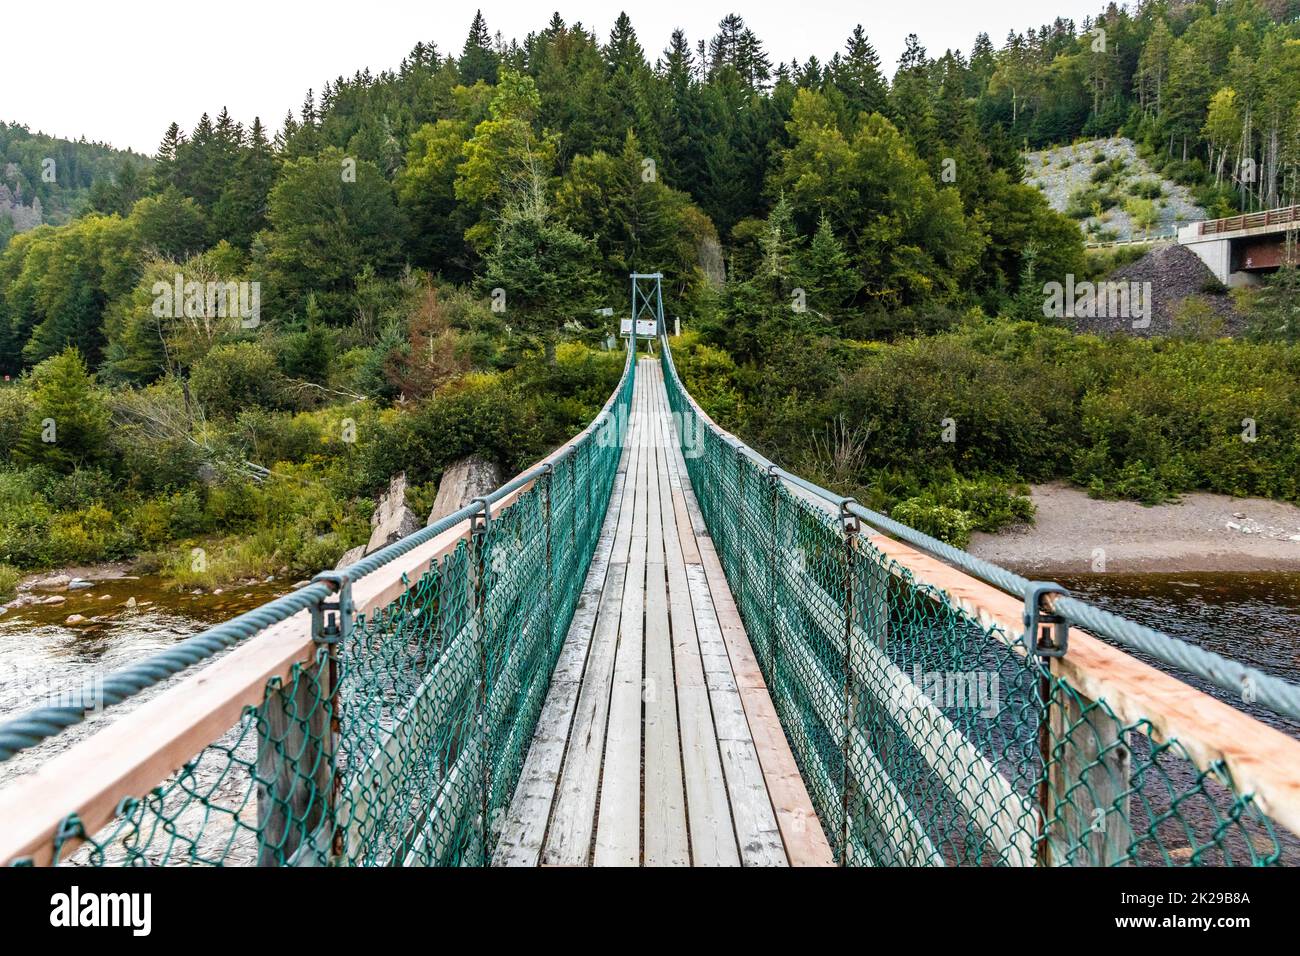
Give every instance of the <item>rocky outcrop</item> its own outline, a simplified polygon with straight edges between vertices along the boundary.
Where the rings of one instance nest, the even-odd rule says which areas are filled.
[[[363,557],[413,533],[421,527],[416,515],[406,504],[405,498],[407,487],[406,474],[402,473],[391,479],[388,490],[379,498],[376,509],[371,518],[372,534],[367,544],[350,549],[340,559],[335,568],[342,568],[354,563]]]
[[[11,191],[7,185],[0,183],[0,216],[7,216],[11,221],[15,232],[21,232],[34,228],[42,223],[44,215],[39,196],[34,197],[30,206],[23,205],[21,187],[18,187],[17,192]]]
[[[496,463],[482,455],[472,455],[451,464],[444,472],[434,504],[426,525],[430,525],[461,508],[475,498],[488,494],[503,483],[502,473]],[[372,533],[368,542],[346,551],[335,566],[340,569],[355,563],[367,555],[419,530],[422,526],[405,501],[407,486],[406,474],[402,473],[392,479],[388,489],[379,499],[371,521]]]
[[[451,464],[443,474],[433,508],[427,520],[429,525],[463,507],[475,498],[486,495],[500,486],[504,481],[500,468],[492,461],[480,455],[472,455]]]
[[[406,504],[405,499],[407,484],[405,472],[391,479],[388,491],[380,497],[377,508],[371,519],[372,535],[366,547],[368,554],[376,551],[416,531],[421,527],[416,516]]]

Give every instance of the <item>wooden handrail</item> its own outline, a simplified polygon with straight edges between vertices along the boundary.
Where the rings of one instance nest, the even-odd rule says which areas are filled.
[[[1300,836],[1300,742],[1078,628],[1070,628],[1067,656],[1051,659],[1052,673],[1088,698],[1105,702],[1115,716],[1128,725],[1146,720],[1156,741],[1177,741],[1197,769],[1210,772],[1221,760],[1228,770],[1237,791],[1253,795],[1254,804],[1274,820]],[[912,572],[917,581],[938,588],[986,629],[993,629],[1008,643],[1021,650],[1016,640],[1022,631],[1023,600],[1005,593],[921,551],[883,535],[869,535],[870,544]]]

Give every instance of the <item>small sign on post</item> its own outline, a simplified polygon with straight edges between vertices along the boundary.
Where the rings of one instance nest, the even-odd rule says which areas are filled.
[[[638,319],[636,323],[636,337],[641,338],[654,338],[657,334],[657,321]],[[625,337],[630,337],[633,332],[633,319],[621,319],[620,334]]]

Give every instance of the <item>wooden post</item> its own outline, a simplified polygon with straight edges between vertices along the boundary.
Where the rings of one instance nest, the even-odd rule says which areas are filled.
[[[1123,861],[1134,836],[1129,817],[1131,754],[1126,733],[1109,711],[1052,680],[1055,692],[1048,703],[1052,758],[1048,764],[1046,794],[1043,808],[1048,828],[1040,860],[1052,866],[1111,866]]]
[[[258,808],[259,866],[316,865],[320,854],[329,857],[329,835],[317,833],[331,821],[328,810],[334,794],[333,753],[331,668],[327,654],[321,651],[313,664],[293,667],[288,683],[269,693],[259,715],[259,744],[256,768]]]

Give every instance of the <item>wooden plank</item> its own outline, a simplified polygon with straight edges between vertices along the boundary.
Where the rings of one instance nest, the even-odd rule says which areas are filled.
[[[573,725],[583,673],[594,636],[601,596],[607,579],[619,518],[623,486],[623,474],[617,474],[592,562],[562,649],[507,818],[493,858],[493,866],[536,866],[539,862],[562,768],[570,730]]]
[[[1046,864],[1061,866],[1103,866],[1124,865],[1136,835],[1130,823],[1129,806],[1131,791],[1131,754],[1126,733],[1103,708],[1088,708],[1093,703],[1068,694],[1057,694],[1050,711],[1051,736],[1054,748],[1048,774],[1047,801],[1044,816],[1049,823],[1044,847]]]
[[[880,825],[875,828],[881,840],[888,843],[891,855],[901,863],[914,866],[941,866],[945,864],[921,823],[859,729],[853,727],[848,750],[849,772],[861,792],[873,802],[872,813]],[[799,633],[791,626],[785,614],[778,619],[783,655],[788,656],[796,671],[809,682],[808,693],[818,717],[829,733],[843,735],[842,687],[831,681],[820,661],[813,655]],[[1020,861],[1025,865],[1032,861],[1033,828],[1024,834],[1030,856]],[[913,699],[919,709],[935,710],[924,697]],[[924,738],[916,745],[934,751],[935,740]],[[974,788],[982,795],[986,782],[977,774]],[[995,804],[991,812],[1006,815],[1006,810]],[[951,737],[935,738],[946,746],[951,746]],[[975,813],[983,807],[974,798],[966,800],[975,805]],[[903,723],[904,732],[911,733],[910,724]],[[933,713],[921,719],[933,720]]]
[[[330,670],[328,662],[301,668],[278,692],[269,695],[260,712],[256,782],[258,831],[260,836],[258,866],[277,866],[292,858],[300,846],[310,842],[326,813],[328,796],[332,790],[333,736],[330,731]]]
[[[625,581],[607,726],[594,859],[596,865],[636,866],[640,861],[642,715],[642,694],[647,522],[647,488],[652,455],[645,426],[648,386],[644,374],[638,374],[637,413],[630,432],[639,454],[633,501],[633,523],[629,562]]]
[[[453,706],[458,703],[468,710],[477,680],[480,639],[477,622],[471,621],[445,647],[442,655],[416,690],[407,709],[356,772],[339,809],[341,824],[348,833],[347,857],[352,860],[360,854],[384,808],[397,803],[400,772],[411,759],[419,759],[440,744],[436,735],[447,725]]]
[[[894,720],[935,774],[998,851],[1002,863],[1027,867],[1034,864],[1034,844],[1039,823],[1038,809],[1029,795],[1020,794],[984,755],[889,657],[857,626],[853,672],[860,691],[871,693],[874,702]],[[805,610],[805,618],[817,624],[823,639],[842,657],[844,650],[843,623],[832,614],[833,601],[812,575],[798,572],[794,560],[787,563],[786,575],[800,574],[801,586],[789,590]],[[811,654],[801,659],[800,673],[822,680],[822,689],[811,694],[816,701],[831,701],[840,692]],[[900,794],[887,802],[887,812],[906,813],[912,832],[923,829]],[[869,766],[874,756],[860,768],[878,786],[894,789],[882,766]],[[843,721],[838,702],[819,716],[830,730]],[[806,652],[806,645],[792,631],[781,649],[795,653]],[[856,727],[850,752],[870,754],[870,746]]]
[[[615,659],[632,530],[633,509],[629,504],[634,493],[641,452],[628,432],[624,458],[627,463],[616,532],[585,669],[577,677],[581,685],[541,859],[544,865],[585,865],[590,861]]]
[[[698,551],[689,522],[683,535],[679,526],[679,515],[685,519],[679,477],[675,467],[677,450],[661,375],[656,369],[662,477],[659,515],[663,528],[673,645],[673,658],[693,864],[700,866],[740,866],[737,829],[733,824],[727,776],[711,706],[695,619],[695,610],[686,572],[689,553],[698,565]],[[751,864],[787,863],[765,786],[756,791],[738,780],[737,795],[745,804],[736,813],[746,828],[744,838]],[[733,746],[727,758],[733,763],[744,759],[744,748]],[[731,768],[733,776],[743,776],[744,771]],[[736,708],[740,709],[738,694],[734,694]],[[749,750],[757,771],[757,757]],[[711,602],[703,611],[711,615]],[[748,742],[747,726],[743,735]]]
[[[700,746],[698,741],[684,741],[679,735],[672,637],[670,633],[660,487],[663,476],[662,444],[656,429],[658,410],[652,401],[650,409],[650,463],[647,486],[647,559],[645,585],[644,785],[644,863],[649,866],[685,866],[691,863],[687,826],[682,749]]]
[[[446,862],[448,852],[455,847],[455,837],[463,832],[466,816],[477,815],[472,797],[478,792],[478,784],[480,752],[477,739],[470,739],[470,745],[464,748],[440,786],[438,794],[420,832],[402,862],[403,867],[440,865]]]
[[[711,615],[698,612],[706,603],[705,595],[697,590],[691,593],[696,612],[697,633],[705,635],[704,621],[712,620],[709,630],[716,626],[717,642],[725,649],[736,689],[788,861],[793,866],[833,866],[835,861],[786,738],[744,629],[689,480],[680,483],[687,516],[696,538]],[[733,766],[735,786],[728,786],[733,808],[748,790],[743,781],[752,775],[749,767]],[[720,697],[725,703],[727,687],[712,673],[708,678],[715,716],[728,710],[718,704]],[[702,659],[707,669],[711,658],[717,660],[708,650],[715,644],[701,636]],[[685,475],[685,463],[679,451],[673,466]],[[753,844],[746,834],[737,832],[742,849]],[[723,753],[744,754],[744,748],[723,747]],[[767,851],[759,849],[755,858],[768,859]],[[761,820],[761,808],[752,804],[756,819]],[[750,833],[763,833],[762,823]],[[687,566],[688,581],[694,568]]]

